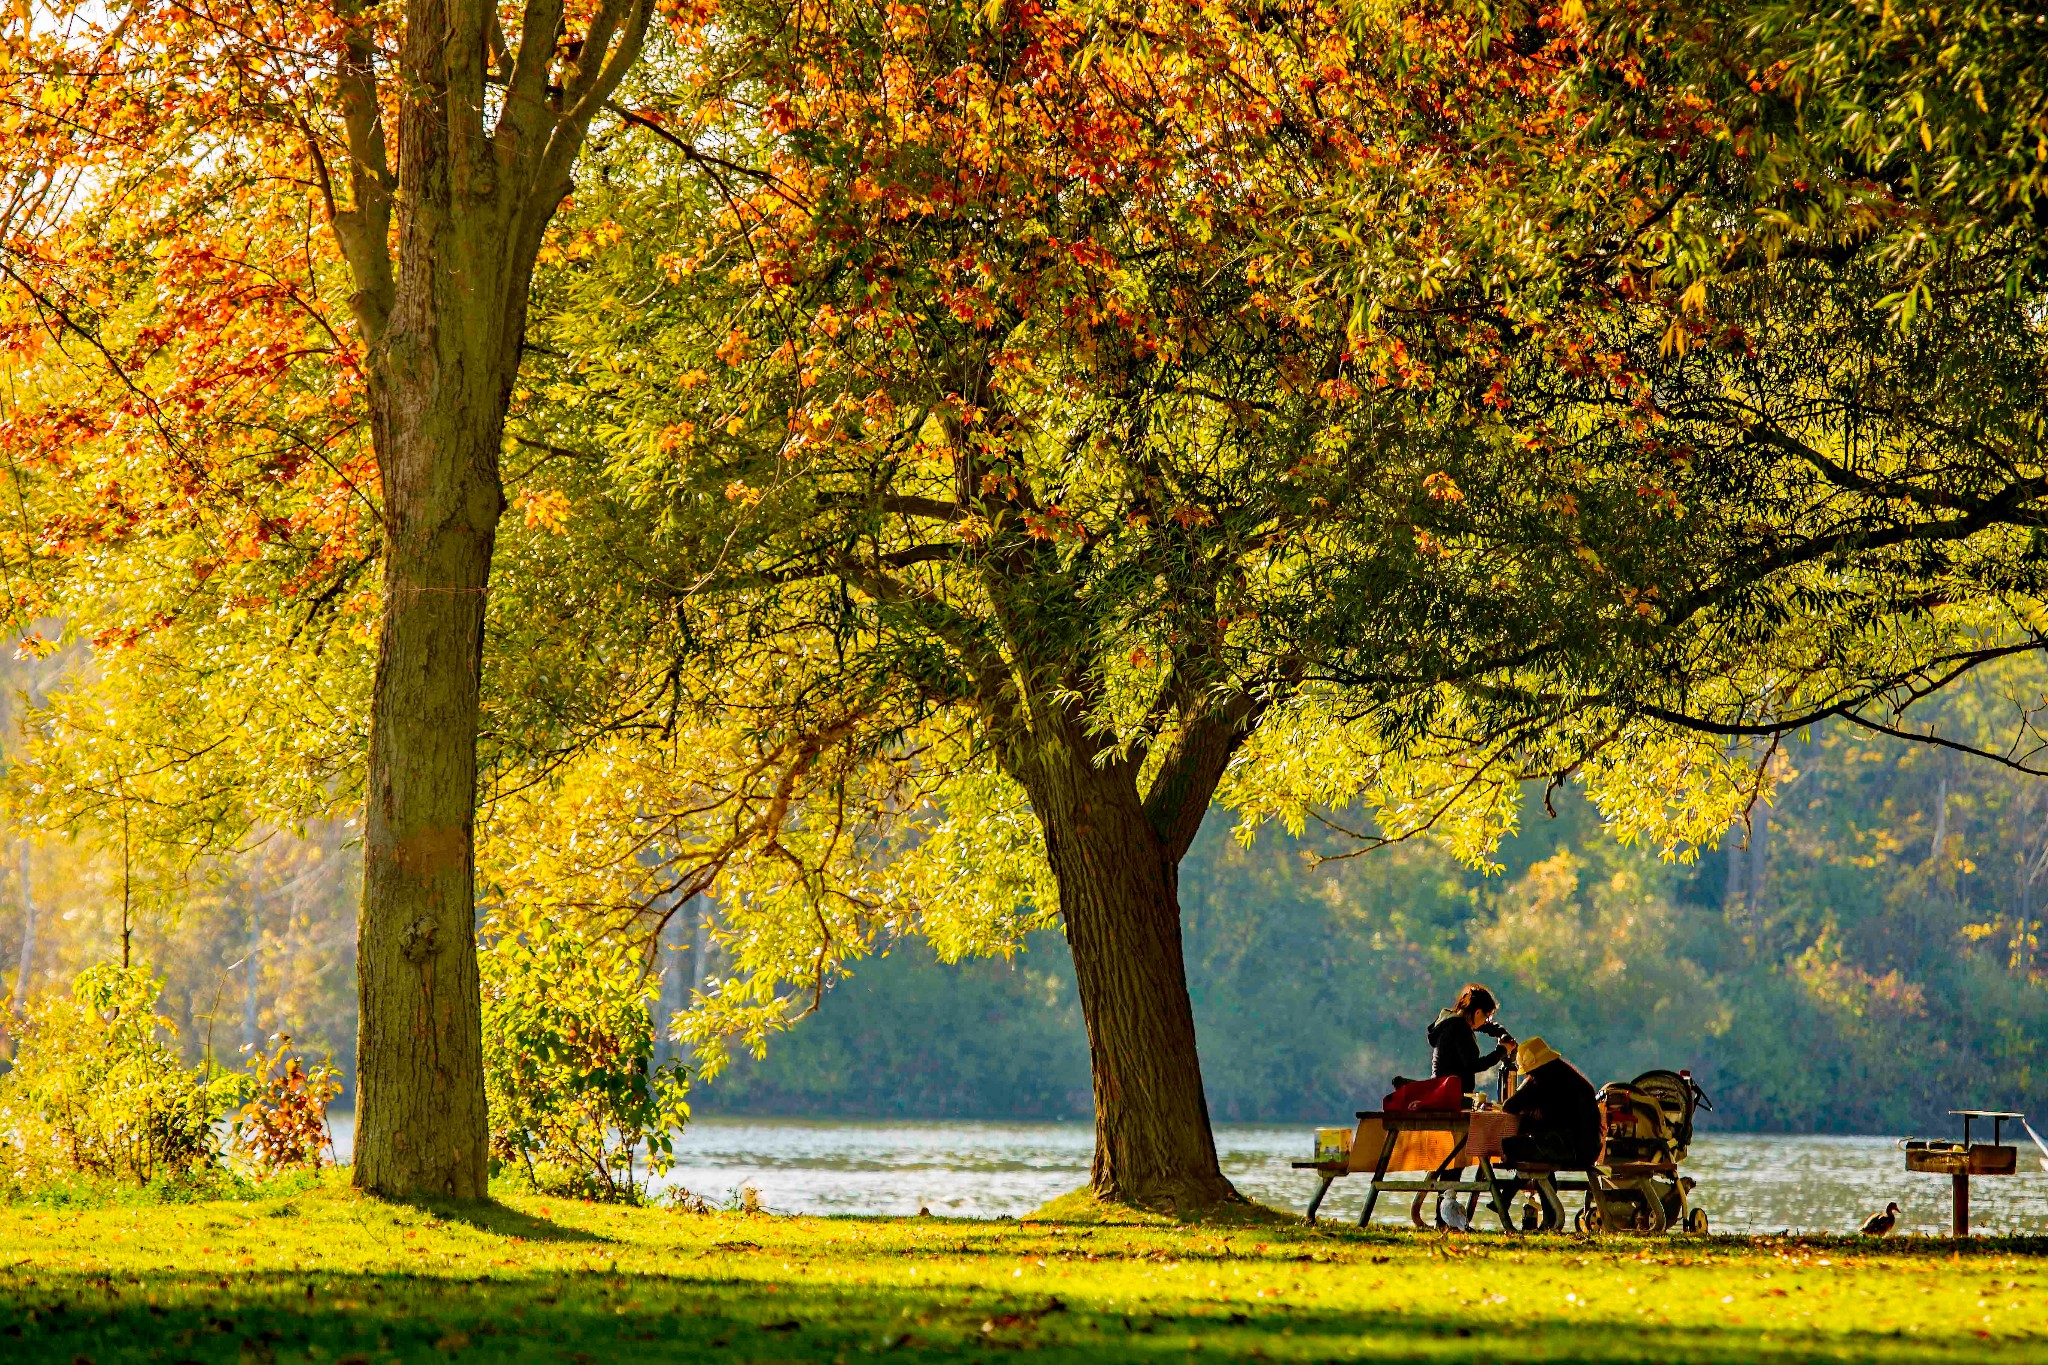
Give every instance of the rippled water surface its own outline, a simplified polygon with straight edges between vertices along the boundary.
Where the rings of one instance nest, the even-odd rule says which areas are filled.
[[[988,1122],[884,1122],[706,1119],[693,1124],[677,1141],[678,1164],[669,1179],[720,1203],[751,1183],[772,1210],[827,1214],[911,1214],[926,1206],[934,1214],[988,1218],[1019,1215],[1086,1182],[1092,1134],[1084,1124]],[[1706,1134],[1697,1138],[1685,1170],[1700,1181],[1694,1201],[1709,1210],[1717,1231],[1852,1231],[1865,1215],[1893,1199],[1902,1205],[1901,1231],[1946,1232],[1951,1188],[1945,1177],[1906,1173],[1894,1138]],[[1315,1188],[1315,1177],[1288,1166],[1312,1147],[1309,1126],[1218,1125],[1216,1135],[1225,1172],[1249,1198],[1300,1211]],[[1978,1178],[1972,1184],[1975,1231],[2048,1233],[2048,1174],[2022,1133],[2020,1174],[2007,1178]],[[1329,1219],[1356,1220],[1366,1191],[1362,1177],[1336,1183],[1323,1209]],[[1405,1219],[1407,1202],[1384,1198],[1374,1222]],[[336,1126],[346,1150],[346,1122]]]
[[[922,1205],[937,1213],[984,1217],[1020,1214],[1085,1182],[1093,1138],[1085,1124],[823,1122],[702,1120],[681,1137],[673,1180],[716,1200],[751,1182],[771,1208],[823,1213],[913,1213]],[[1716,1228],[1732,1231],[1849,1230],[1889,1199],[1902,1204],[1902,1230],[1946,1231],[1951,1193],[1946,1178],[1906,1173],[1894,1138],[1702,1134],[1685,1168],[1701,1182],[1694,1199],[1709,1210]],[[1276,1207],[1300,1209],[1315,1188],[1315,1177],[1289,1167],[1312,1146],[1309,1127],[1220,1125],[1216,1134],[1225,1171],[1246,1195]],[[1980,1231],[2048,1232],[2048,1176],[2029,1147],[2016,1177],[1973,1181],[1973,1226]],[[1337,1182],[1325,1204],[1326,1216],[1356,1219],[1365,1194],[1362,1178]],[[1404,1219],[1407,1205],[1383,1198],[1374,1221]]]

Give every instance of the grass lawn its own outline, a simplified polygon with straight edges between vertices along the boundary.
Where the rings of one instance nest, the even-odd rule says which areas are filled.
[[[332,1173],[319,1185],[259,1198],[181,1205],[0,1208],[0,1362],[522,1360],[578,1362],[999,1359],[1023,1349],[1063,1360],[1773,1361],[2041,1361],[2048,1358],[2048,1241],[1981,1241],[1958,1254],[1942,1241],[1859,1243],[1833,1239],[1506,1238],[1270,1225],[1219,1227],[813,1218],[612,1208],[522,1196],[475,1208],[396,1205],[358,1198]]]

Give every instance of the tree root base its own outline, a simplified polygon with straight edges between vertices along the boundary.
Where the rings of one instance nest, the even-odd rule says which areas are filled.
[[[1106,1196],[1087,1186],[1053,1199],[1024,1216],[1024,1221],[1074,1224],[1133,1225],[1270,1226],[1282,1224],[1299,1225],[1300,1216],[1248,1201],[1226,1184],[1227,1194],[1205,1198],[1169,1194],[1142,1202],[1123,1197]]]

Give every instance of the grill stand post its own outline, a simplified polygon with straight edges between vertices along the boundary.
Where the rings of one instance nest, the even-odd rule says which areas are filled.
[[[2025,1118],[2023,1114],[2013,1111],[1965,1109],[1949,1111],[1963,1120],[1962,1143],[1927,1139],[1903,1140],[1907,1171],[1950,1175],[1952,1193],[1952,1237],[1958,1241],[1970,1237],[1970,1196],[1969,1183],[1971,1175],[2008,1176],[2017,1173],[2017,1147],[2003,1144],[2002,1123]],[[1993,1126],[1992,1140],[1989,1144],[1973,1142],[1973,1120],[1989,1120]]]

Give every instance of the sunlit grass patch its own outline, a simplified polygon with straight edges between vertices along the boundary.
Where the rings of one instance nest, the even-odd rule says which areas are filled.
[[[1514,1239],[1288,1225],[1192,1227],[930,1219],[821,1219],[603,1206],[516,1195],[478,1207],[391,1204],[359,1198],[332,1175],[320,1186],[203,1203],[0,1208],[0,1360],[374,1361],[467,1358],[548,1361],[986,1359],[1024,1348],[1056,1360],[1237,1360],[1844,1361],[2039,1360],[2047,1349],[2048,1241],[1986,1241],[1957,1252],[1935,1240],[1873,1244],[1834,1239]]]

